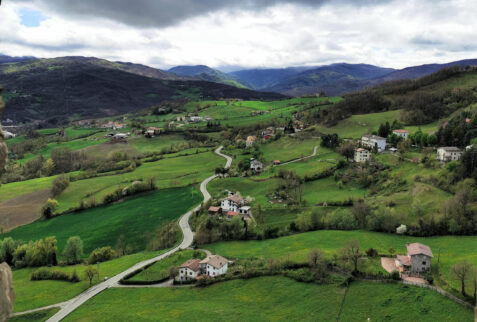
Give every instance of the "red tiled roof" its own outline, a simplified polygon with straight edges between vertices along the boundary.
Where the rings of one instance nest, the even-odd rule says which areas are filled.
[[[199,259],[190,259],[180,266],[180,268],[188,268],[196,272],[200,270],[200,264],[201,260]]]
[[[221,208],[222,207],[216,207],[212,206],[207,210],[210,212],[219,212]]]
[[[397,259],[401,262],[402,265],[407,266],[411,266],[410,260],[408,256],[404,255],[397,255]]]
[[[229,217],[233,217],[239,215],[239,214],[238,212],[230,211],[228,213],[227,211],[227,216]]]
[[[408,244],[406,245],[407,247],[408,256],[417,255],[422,254],[428,256],[432,258],[434,257],[430,248],[431,247],[418,243],[411,243],[413,244]]]
[[[409,133],[409,131],[407,130],[401,129],[397,129],[399,130],[395,130],[392,132],[401,133]]]

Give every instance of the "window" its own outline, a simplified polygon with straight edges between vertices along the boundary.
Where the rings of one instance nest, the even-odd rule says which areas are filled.
[[[424,261],[423,260],[422,265],[426,265],[426,261]]]

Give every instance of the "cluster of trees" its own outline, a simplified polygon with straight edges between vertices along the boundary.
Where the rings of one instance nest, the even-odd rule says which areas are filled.
[[[159,250],[168,248],[173,246],[178,240],[180,232],[177,223],[173,222],[164,225],[157,228],[155,233],[153,234],[148,233],[146,237],[148,241],[147,246],[147,250]]]
[[[200,218],[196,229],[195,240],[198,245],[206,244],[222,240],[236,240],[247,239],[254,235],[253,227],[249,227],[248,223],[237,216],[229,220],[221,220],[217,218],[211,218],[207,215],[205,215]]]
[[[32,272],[30,280],[32,281],[45,280],[54,280],[67,281],[75,283],[80,281],[80,279],[75,269],[70,275],[69,273],[57,270],[52,270],[48,268],[44,267],[42,267]]]
[[[280,168],[276,175],[276,177],[281,179],[275,191],[275,195],[281,199],[285,200],[289,203],[294,204],[302,204],[304,200],[303,199],[303,191],[302,180],[294,170],[289,170],[282,168]]]
[[[339,138],[338,134],[325,134],[321,136],[321,141],[320,145],[323,147],[329,148],[332,149],[336,148],[339,144]]]
[[[117,152],[107,158],[96,158],[91,156],[87,156],[83,151],[72,151],[68,148],[63,147],[52,149],[50,158],[45,158],[42,154],[29,160],[24,164],[9,164],[7,171],[3,175],[1,179],[3,183],[7,183],[32,179],[33,178],[43,177],[67,173],[74,171],[82,170],[88,173],[88,177],[96,176],[100,173],[128,169],[133,170],[137,166],[141,164],[139,156],[134,155],[130,155],[126,153]]]
[[[464,147],[472,143],[477,137],[477,113],[473,114],[467,111],[464,111],[459,115],[452,118],[447,122],[442,125],[436,133],[439,144],[443,146],[453,146]]]
[[[28,267],[35,267],[53,265],[51,266],[57,265],[57,241],[55,237],[49,237],[35,241],[32,241],[28,243],[24,243],[21,241],[16,241],[9,237],[0,242],[0,261],[4,261],[8,264],[17,268]]]

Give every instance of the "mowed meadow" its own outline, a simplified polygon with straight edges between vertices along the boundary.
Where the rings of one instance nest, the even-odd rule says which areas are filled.
[[[146,245],[145,232],[152,232],[161,225],[176,220],[191,208],[201,202],[202,196],[198,189],[193,186],[165,189],[151,192],[108,206],[100,207],[60,216],[47,220],[39,221],[20,227],[0,236],[0,239],[11,237],[17,240],[30,241],[54,235],[58,241],[58,246],[60,254],[69,236],[80,236],[84,243],[84,251],[86,256],[95,248],[106,246],[114,246],[121,235],[125,237],[128,244],[136,251],[144,250]]]
[[[402,285],[357,282],[352,283],[345,297],[346,288],[332,284],[326,285],[300,283],[284,277],[263,277],[245,280],[237,280],[215,284],[205,288],[142,288],[126,289],[122,288],[110,289],[89,301],[66,318],[65,321],[100,321],[119,320],[148,321],[158,319],[172,321],[216,321],[220,320],[235,321],[360,321],[380,321],[396,319],[402,321],[448,321],[469,322],[473,321],[473,312],[441,295],[430,290],[417,287]]]

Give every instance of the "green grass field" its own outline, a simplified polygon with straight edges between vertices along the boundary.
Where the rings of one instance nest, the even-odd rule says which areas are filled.
[[[303,321],[336,321],[338,316],[345,288],[334,285],[322,285],[299,283],[285,277],[265,277],[246,280],[237,280],[217,284],[204,288],[189,288],[161,289],[157,288],[123,289],[110,289],[92,299],[67,317],[65,321],[99,321],[114,320],[143,321],[156,320],[179,321]],[[340,321],[366,321],[369,316],[373,322],[387,320],[388,316],[404,321],[473,321],[473,312],[430,290],[391,284],[370,284],[358,282],[352,285],[346,297]]]
[[[221,157],[212,152],[208,152],[176,158],[166,158],[157,162],[145,163],[131,172],[119,175],[115,175],[99,177],[72,182],[69,186],[57,199],[59,203],[58,211],[61,212],[69,209],[78,206],[81,200],[87,201],[93,196],[97,201],[101,201],[105,195],[125,186],[129,185],[134,181],[154,177],[159,188],[179,187],[198,183],[213,174],[215,168],[225,165],[225,160]]]
[[[285,136],[279,140],[266,144],[261,145],[260,149],[263,153],[263,157],[268,164],[275,160],[279,160],[283,162],[302,157],[311,155],[315,146],[319,146],[321,140],[317,139],[301,140]]]
[[[184,213],[202,200],[202,196],[198,190],[193,187],[185,187],[160,190],[142,195],[111,206],[95,208],[76,213],[59,216],[46,221],[38,221],[28,225],[20,227],[0,236],[2,238],[9,236],[15,239],[27,241],[56,235],[60,255],[68,238],[72,236],[80,236],[84,243],[84,251],[87,256],[94,248],[106,246],[114,246],[120,235],[125,235],[127,242],[136,251],[142,250],[146,247],[145,232],[152,232],[160,225],[177,219]]]
[[[178,267],[188,260],[194,258],[194,251],[190,250],[185,250],[176,253],[158,262],[144,270],[140,273],[134,276],[129,280],[134,281],[157,281],[165,278],[169,276],[168,270],[172,266]],[[205,253],[200,252],[201,258],[205,258]]]
[[[312,248],[320,248],[329,258],[339,249],[345,246],[346,242],[350,240],[359,240],[363,252],[371,247],[377,249],[379,253],[388,254],[388,248],[393,247],[398,254],[404,254],[406,250],[406,243],[419,242],[430,246],[435,256],[433,264],[437,264],[437,258],[440,248],[440,267],[441,273],[446,280],[455,286],[455,281],[450,278],[450,269],[453,264],[466,259],[477,266],[477,236],[462,236],[422,237],[413,237],[363,231],[338,231],[324,230],[294,235],[280,238],[261,241],[218,242],[204,247],[215,253],[232,258],[248,258],[253,257],[276,258],[289,258],[293,260],[305,261],[308,253]]]
[[[184,139],[182,135],[176,134],[170,135],[160,135],[156,137],[152,138],[147,138],[143,136],[135,137],[129,140],[129,144],[135,148],[141,153],[150,152],[158,152],[165,148],[174,147],[187,144],[188,141]]]
[[[437,293],[427,289],[422,288],[396,284],[389,284],[358,282],[351,283],[351,285],[345,299],[341,316],[339,321],[386,321],[390,320],[409,321],[473,321],[473,312]]]
[[[332,127],[327,127],[320,125],[316,125],[315,128],[319,131],[325,133],[336,133],[343,138],[355,138],[353,139],[361,138],[362,135],[369,134],[374,131],[377,131],[380,125],[388,121],[391,125],[394,120],[399,120],[401,110],[395,110],[386,112],[357,115],[354,115],[346,119],[341,121],[336,125]],[[432,133],[438,130],[439,125],[442,121],[436,121],[429,124],[417,126],[403,126],[412,133],[417,132],[419,129],[425,133]]]
[[[329,285],[302,284],[286,278],[271,277],[244,281],[240,280],[216,284],[206,288],[144,289],[111,289],[99,295],[71,314],[65,321],[99,321],[114,320],[145,321],[149,320],[200,321],[267,321],[290,320],[328,320],[337,316],[341,299],[344,289]]]
[[[17,270],[13,270],[13,278],[15,294],[16,295],[14,309],[15,312],[21,312],[27,310],[59,303],[70,299],[89,288],[89,283],[84,274],[86,265],[74,265],[76,266],[56,267],[52,269],[70,273],[76,270],[81,281],[77,283],[73,283],[62,281],[55,281],[51,280],[45,281],[31,281],[30,276],[34,268],[26,268]],[[95,285],[106,277],[111,277],[133,266],[139,262],[154,257],[165,251],[158,252],[143,252],[121,257],[110,261],[104,262],[99,265],[99,275],[93,281]]]

